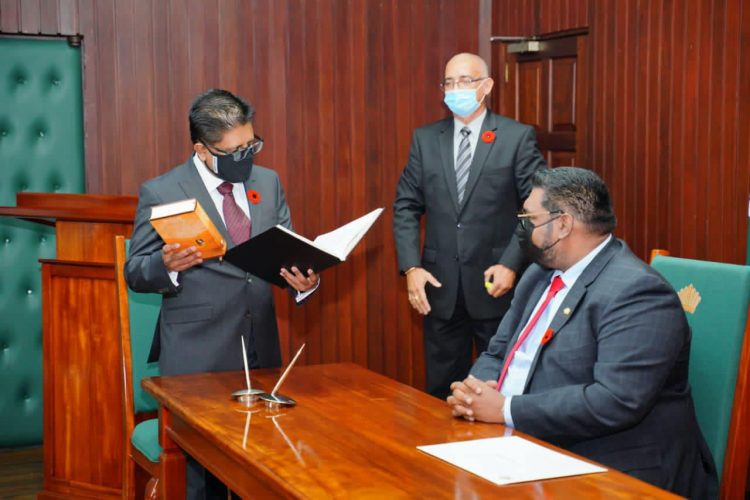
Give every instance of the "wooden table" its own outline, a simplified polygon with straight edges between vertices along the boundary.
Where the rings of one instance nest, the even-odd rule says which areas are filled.
[[[162,498],[184,498],[184,459],[181,450],[185,450],[243,498],[288,497],[315,498],[342,497],[396,498],[413,497],[432,498],[523,497],[578,498],[676,498],[668,493],[617,471],[505,486],[501,487],[417,450],[420,445],[502,436],[506,428],[494,424],[474,423],[452,418],[445,402],[354,364],[333,364],[294,367],[280,391],[299,402],[295,407],[273,409],[260,402],[248,407],[231,399],[230,394],[245,385],[243,372],[232,372],[163,377],[144,380],[143,387],[161,403],[161,441],[164,447],[162,488]],[[257,370],[252,373],[254,385],[270,391],[278,377],[280,370]],[[515,433],[533,441],[542,443],[523,434]]]

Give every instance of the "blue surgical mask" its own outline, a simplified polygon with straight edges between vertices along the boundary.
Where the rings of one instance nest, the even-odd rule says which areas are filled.
[[[452,113],[461,117],[469,116],[479,108],[480,103],[476,98],[477,89],[456,89],[445,92],[444,101]]]

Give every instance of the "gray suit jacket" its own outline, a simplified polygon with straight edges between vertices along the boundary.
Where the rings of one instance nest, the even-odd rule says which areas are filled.
[[[547,344],[541,346],[532,364],[523,394],[512,398],[511,413],[517,429],[675,492],[695,498],[707,496],[716,486],[715,467],[696,421],[688,380],[690,330],[677,295],[659,274],[632,254],[623,241],[613,239],[585,269],[560,306],[550,325],[554,334]],[[514,300],[485,353],[481,355],[470,372],[481,380],[497,380],[508,350],[514,343],[551,278],[553,272],[532,264],[518,284]]]
[[[281,362],[278,333],[271,287],[268,283],[251,275],[228,263],[213,258],[179,274],[179,286],[174,286],[163,263],[161,248],[165,244],[149,223],[151,206],[196,197],[229,245],[233,246],[220,216],[191,159],[184,164],[142,185],[125,271],[127,283],[135,292],[162,293],[163,299],[157,333],[161,344],[159,360],[161,372],[166,375],[198,372],[243,369],[240,337],[242,333],[258,355],[250,364],[262,367],[278,367]],[[250,203],[253,236],[279,224],[291,228],[290,214],[278,176],[274,171],[255,165],[245,186],[246,190],[252,189],[260,193],[261,201],[257,204]]]
[[[394,206],[394,236],[401,273],[414,265],[424,267],[442,283],[442,288],[427,287],[428,299],[432,306],[432,314],[441,319],[449,319],[454,311],[458,288],[462,287],[468,311],[474,319],[500,318],[510,304],[511,293],[494,300],[485,291],[483,273],[485,269],[499,263],[520,272],[524,263],[514,232],[517,222],[516,215],[531,189],[531,178],[536,171],[547,167],[537,147],[533,128],[488,111],[480,132],[491,131],[496,135],[494,141],[487,143],[480,137],[474,154],[462,204],[458,204],[453,147],[454,121],[452,117],[417,129],[414,133],[408,161],[399,181]],[[424,214],[426,225],[424,248],[420,251],[420,219]]]

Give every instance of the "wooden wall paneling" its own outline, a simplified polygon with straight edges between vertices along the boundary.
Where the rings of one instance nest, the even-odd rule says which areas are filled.
[[[285,148],[272,147],[274,150],[284,148],[286,164],[294,166],[295,178],[292,182],[287,175],[282,180],[285,185],[288,202],[292,203],[295,188],[307,182],[303,177],[302,165],[305,157],[312,154],[304,141],[305,107],[297,104],[305,102],[305,88],[307,83],[302,70],[304,59],[303,49],[306,43],[306,24],[301,13],[304,5],[301,0],[294,0],[286,3],[287,34],[284,44],[284,61],[286,87],[285,104],[278,112],[283,114],[287,125],[282,137],[274,137],[273,141],[284,141],[289,146]],[[300,316],[304,322],[304,311],[320,298],[314,296],[301,308],[291,305],[277,290],[275,294],[280,333],[282,355],[288,356],[292,349],[300,344],[298,336],[292,345],[291,326],[293,319]],[[303,229],[304,219],[304,209],[293,204],[291,208],[296,231],[309,236]],[[284,168],[285,165],[274,165],[274,168]],[[326,281],[324,286],[328,286],[328,277]],[[300,361],[307,361],[306,356]]]
[[[150,119],[156,112],[155,83],[160,75],[156,70],[155,60],[156,54],[162,48],[154,42],[154,21],[159,18],[154,16],[154,9],[163,8],[150,0],[135,0],[125,19],[129,22],[128,28],[133,34],[132,44],[129,49],[130,55],[122,60],[131,71],[139,85],[129,85],[124,98],[129,110],[122,124],[130,130],[123,130],[125,137],[129,137],[132,142],[121,141],[121,154],[124,158],[133,153],[125,152],[122,148],[134,148],[155,173],[157,167],[156,162],[157,155],[156,146],[156,119]],[[120,184],[126,192],[136,193],[139,187],[133,175],[133,168],[124,164],[120,171]],[[118,24],[122,20],[118,14]],[[158,68],[161,72],[164,68]]]
[[[135,170],[143,175],[147,173],[152,177],[163,171],[169,165],[187,159],[189,151],[171,153],[172,137],[176,136],[187,142],[189,134],[187,128],[186,109],[181,121],[172,115],[172,96],[168,77],[171,63],[169,3],[165,1],[155,2],[148,2],[144,5],[150,5],[149,37],[151,45],[139,44],[140,63],[143,67],[141,71],[151,73],[147,80],[149,88],[142,91],[151,99],[150,106],[140,106],[139,123],[143,120],[150,122],[149,131],[150,137],[149,141],[150,149],[144,156],[145,160],[137,168],[133,166],[123,168],[130,173],[126,177],[128,187],[123,187],[123,192],[137,193],[139,178],[133,174]]]
[[[146,64],[142,72],[139,62],[146,63],[146,58],[150,59],[150,53],[143,54],[144,61],[137,61],[136,46],[145,35],[145,31],[151,16],[144,19],[137,19],[135,15],[138,0],[127,2],[114,2],[113,23],[118,34],[115,38],[115,77],[113,89],[116,94],[116,99],[119,119],[117,136],[112,144],[115,158],[125,159],[131,156],[133,150],[139,151],[143,159],[151,159],[151,152],[145,145],[151,138],[146,135],[149,128],[147,123],[139,121],[139,108],[150,103],[139,101],[139,93],[148,85],[150,70]],[[134,190],[138,186],[128,186],[128,179],[133,179],[132,170],[121,160],[121,167],[112,173],[112,183]],[[124,74],[141,83],[136,86],[125,81]]]
[[[40,13],[39,31],[42,33],[60,33],[59,24],[60,19],[59,4],[59,0],[40,0]]]
[[[536,14],[536,7],[538,0],[516,0],[512,1],[502,0],[494,0],[492,7],[493,28],[492,33],[493,36],[530,36],[539,33]]]
[[[578,89],[575,107],[575,118],[576,122],[575,137],[577,148],[576,152],[575,165],[579,166],[588,167],[589,163],[590,124],[591,118],[590,98],[591,66],[591,51],[590,34],[577,38],[577,57],[576,80],[575,84]]]
[[[610,184],[622,224],[618,231],[642,257],[657,243],[682,256],[737,262],[744,261],[747,193],[750,188],[749,128],[750,62],[739,46],[748,40],[748,8],[740,0],[680,2],[557,0],[481,0],[459,3],[418,0],[411,2],[303,1],[171,0],[165,2],[66,0],[0,0],[0,28],[4,33],[83,34],[87,186],[89,191],[132,195],[141,182],[185,160],[190,152],[185,113],[196,93],[214,85],[226,86],[251,100],[258,109],[257,125],[269,141],[258,162],[276,168],[287,190],[297,229],[308,236],[338,225],[376,206],[387,206],[387,212],[346,264],[324,276],[324,289],[303,308],[290,305],[285,294],[277,296],[285,358],[304,340],[310,341],[306,362],[352,359],[417,386],[421,383],[421,320],[409,310],[395,262],[390,218],[395,184],[406,159],[412,129],[446,115],[436,83],[449,56],[458,51],[479,49],[480,16],[490,4],[492,35],[526,35],[589,26],[588,68],[580,72],[591,75],[587,113],[577,119],[590,119],[590,133],[577,162],[590,165]],[[501,70],[502,57],[491,62]]]
[[[115,6],[111,3],[92,0],[92,4],[95,15],[94,24],[97,59],[93,61],[96,75],[96,108],[84,108],[95,114],[101,114],[103,110],[109,110],[108,116],[98,116],[99,132],[98,142],[89,146],[95,148],[96,152],[92,162],[87,164],[87,192],[108,192],[101,187],[116,184],[123,161],[119,146],[122,111],[123,107],[119,98],[119,76],[117,72],[118,56],[118,43],[125,43],[120,38],[115,19]],[[93,180],[98,181],[98,185],[92,185]],[[107,168],[101,167],[107,164]]]
[[[737,150],[740,141],[733,137],[733,131],[739,127],[736,112],[739,107],[735,102],[739,84],[737,77],[742,44],[740,37],[742,26],[740,25],[742,5],[736,2],[729,1],[717,6],[714,29],[716,34],[716,46],[725,48],[721,52],[722,57],[721,68],[715,75],[717,82],[717,102],[722,107],[718,122],[719,126],[716,132],[721,141],[719,165],[721,169],[721,176],[716,181],[716,189],[711,190],[714,195],[706,205],[702,217],[708,217],[712,212],[711,207],[721,205],[722,200],[729,199],[738,200],[735,204],[736,210],[721,211],[721,219],[708,225],[709,234],[706,240],[707,246],[702,253],[713,255],[719,255],[721,260],[731,260],[734,247],[742,246],[742,242],[747,240],[747,234],[744,239],[742,229],[747,227],[745,217],[750,215],[742,209],[742,200],[750,196],[746,189],[744,193],[736,189],[735,167],[737,163]],[[738,232],[729,232],[737,235],[738,242],[734,243],[726,237],[726,228],[739,228]],[[742,142],[747,142],[748,135]]]
[[[711,147],[715,135],[713,119],[715,115],[716,105],[713,94],[714,74],[717,54],[712,46],[714,34],[712,25],[713,1],[707,0],[699,3],[699,28],[692,37],[696,37],[698,54],[697,97],[694,114],[696,121],[695,142],[696,150],[692,160],[691,170],[694,174],[694,191],[685,195],[685,201],[692,199],[696,209],[685,213],[689,217],[687,229],[683,234],[684,238],[682,247],[683,252],[692,255],[705,254],[707,246],[705,226],[697,222],[709,215],[706,211],[708,198],[709,175],[715,175],[715,161],[718,151],[713,151]],[[676,235],[670,235],[673,239]]]
[[[36,34],[41,32],[41,9],[40,0],[24,0],[20,2],[20,32],[27,34]]]
[[[352,64],[351,53],[351,45],[354,40],[351,2],[336,2],[332,5],[331,24],[339,28],[331,32],[331,46],[347,49],[334,52],[336,57],[332,63],[332,94],[343,98],[339,101],[334,100],[333,122],[338,125],[328,132],[334,142],[331,154],[333,168],[331,173],[337,194],[334,200],[334,213],[346,217],[354,212],[356,201],[351,194],[355,192],[353,182],[354,166],[351,160],[351,145],[356,127],[337,126],[346,123],[358,123],[357,116],[352,116],[353,72],[338,71],[338,68],[348,67]],[[335,275],[325,278],[335,280],[335,289],[339,291],[339,296],[329,304],[323,314],[331,314],[335,321],[334,329],[324,327],[323,339],[323,351],[326,359],[352,360],[353,335],[360,326],[354,324],[352,317],[352,302],[357,287],[361,286],[359,278],[353,271],[354,262],[361,260],[359,247],[348,259],[348,264],[337,267]],[[335,336],[329,334],[334,330],[340,333]]]
[[[84,15],[82,12],[79,12],[79,0],[56,0],[59,5],[58,9],[59,19],[58,23],[59,29],[59,33],[62,35],[74,35],[83,33],[83,31],[79,29],[79,16]]]
[[[396,105],[396,89],[403,76],[398,74],[394,55],[398,45],[395,18],[398,14],[397,0],[391,0],[383,4],[384,9],[380,12],[382,30],[380,34],[380,42],[383,65],[381,85],[382,90],[380,101],[385,126],[380,127],[380,136],[381,150],[375,165],[377,173],[373,180],[371,192],[373,197],[372,203],[379,205],[392,200],[393,194],[387,192],[391,178],[386,172],[384,167],[389,158],[397,158],[399,155],[395,147],[395,137],[400,130],[396,119],[398,112]],[[382,373],[396,379],[398,373],[398,348],[399,332],[392,328],[388,318],[396,306],[397,293],[393,293],[396,282],[388,257],[393,254],[393,244],[383,247],[376,257],[376,268],[379,274],[381,296],[379,300],[382,311],[380,315],[379,327],[383,332],[381,357]],[[390,237],[388,223],[393,211],[387,210],[385,224],[379,224],[374,234],[379,241],[388,241]],[[444,16],[445,4],[435,6],[440,12],[439,26],[445,26]],[[423,77],[425,83],[429,78]]]
[[[364,91],[369,74],[366,58],[360,57],[366,50],[367,35],[366,9],[362,2],[353,0],[348,3],[349,9],[348,21],[350,29],[348,43],[349,51],[346,63],[351,70],[347,74],[351,76],[349,101],[343,103],[344,109],[340,120],[341,128],[352,132],[349,149],[349,167],[351,171],[351,195],[353,215],[363,213],[370,208],[366,196],[366,191],[369,184],[368,167],[366,163],[365,143],[369,133],[369,124],[364,121],[367,108]],[[341,360],[352,360],[361,365],[367,366],[367,343],[368,335],[365,327],[369,313],[367,290],[371,287],[369,275],[371,255],[377,251],[377,243],[370,237],[366,237],[367,245],[357,251],[350,267],[350,276],[343,274],[339,276],[339,290],[348,290],[352,297],[349,307],[351,315],[351,324],[342,323],[339,338],[343,336]],[[346,346],[351,342],[351,350],[347,353]],[[387,225],[387,219],[378,223]]]
[[[315,213],[315,217],[303,217],[301,228],[304,234],[314,236],[319,229],[330,224],[330,211],[323,208],[331,202],[323,203],[323,193],[329,194],[327,200],[333,200],[331,195],[333,179],[324,173],[328,165],[323,165],[331,159],[324,157],[322,137],[327,134],[333,120],[330,101],[324,98],[324,93],[329,83],[324,82],[334,76],[330,73],[321,72],[323,57],[328,57],[332,54],[324,54],[328,48],[322,42],[323,30],[321,23],[325,14],[320,13],[320,2],[304,2],[304,19],[316,19],[315,23],[309,23],[305,28],[304,45],[291,50],[302,50],[304,57],[304,92],[305,112],[303,116],[304,130],[303,135],[304,153],[302,159],[303,173],[303,183],[288,187],[291,193],[290,200],[297,206],[303,206],[306,213]],[[322,324],[321,309],[326,301],[330,300],[331,287],[321,289],[321,294],[311,306],[293,310],[292,319],[292,334],[296,342],[301,343],[303,338],[308,344],[305,354],[305,361],[311,363],[322,359]],[[319,78],[308,77],[316,74],[326,76]],[[303,188],[310,185],[311,190]]]
[[[383,217],[388,217],[384,223],[386,238],[385,242],[378,250],[384,251],[389,250],[386,259],[387,275],[390,279],[391,294],[397,303],[388,325],[402,336],[398,353],[400,367],[406,375],[403,379],[424,384],[423,363],[415,359],[423,360],[422,321],[408,305],[405,280],[399,273],[392,231],[392,200],[389,200]],[[404,85],[398,86],[400,90],[398,101],[399,114],[403,119],[399,121],[400,129],[396,134],[399,140],[397,149],[398,155],[391,170],[392,192],[395,197],[395,188],[408,159],[413,130],[403,130],[409,124],[419,123],[429,108],[430,102],[435,106],[440,106],[440,95],[439,82],[444,76],[442,69],[433,80],[427,70],[429,63],[426,58],[411,57],[400,59],[397,64],[406,65]],[[410,7],[409,17],[400,19],[399,32],[407,32],[411,54],[419,54],[427,50],[425,37],[428,27],[421,23],[414,23],[412,19],[423,19],[428,5],[423,1],[414,1]],[[413,96],[420,86],[428,99],[416,101]],[[413,104],[418,101],[425,106],[418,108]]]
[[[613,113],[611,114],[610,129],[612,135],[610,152],[611,166],[618,165],[626,166],[629,162],[627,149],[621,146],[626,143],[626,135],[632,127],[628,118],[630,114],[628,84],[631,75],[627,73],[629,56],[627,48],[629,40],[630,14],[631,8],[629,2],[618,2],[613,13],[617,21],[611,30],[613,44],[611,48],[616,57],[610,57],[613,63],[611,78],[613,85],[610,90],[612,97]],[[618,193],[620,202],[617,213],[621,230],[630,231],[631,236],[637,227],[630,216],[631,204],[621,204],[625,194],[630,188],[626,180],[627,174],[627,168],[613,168],[610,172],[610,178]],[[632,245],[636,243],[633,239],[629,239]]]
[[[101,164],[100,148],[101,138],[100,110],[104,108],[100,106],[99,80],[101,71],[98,64],[99,54],[99,41],[97,30],[97,0],[76,0],[73,5],[63,4],[65,8],[60,15],[65,19],[75,15],[75,23],[79,33],[83,35],[81,50],[83,69],[83,117],[85,142],[84,151],[85,186],[87,192],[102,192],[91,188],[99,185],[101,181],[101,171],[96,166]],[[108,109],[112,109],[113,103],[109,103]]]
[[[515,83],[518,87],[526,89],[533,89],[522,92],[522,98],[517,100],[515,113],[516,119],[524,123],[534,125],[540,130],[547,130],[548,127],[546,111],[539,105],[543,102],[542,97],[546,88],[546,82],[544,82],[542,77],[543,71],[542,62],[538,60],[531,61],[519,61],[516,72],[517,76]]]
[[[311,177],[320,179],[318,183],[320,200],[328,200],[319,205],[319,224],[313,224],[312,236],[333,229],[350,220],[339,210],[337,200],[348,194],[346,188],[338,183],[337,169],[340,165],[334,157],[337,145],[335,129],[342,124],[337,120],[338,103],[336,99],[336,84],[339,77],[338,70],[345,59],[343,51],[337,50],[335,32],[340,31],[334,28],[336,2],[331,0],[325,0],[318,3],[318,69],[318,74],[323,75],[320,79],[319,94],[320,105],[318,109],[317,126],[318,136],[314,139],[321,150],[316,162],[311,160],[310,169]],[[321,290],[322,294],[317,310],[319,321],[318,340],[319,360],[328,363],[335,361],[337,352],[337,335],[328,333],[338,331],[337,301],[338,297],[337,287],[331,286]],[[326,278],[336,283],[337,274],[343,271],[339,267]],[[308,205],[309,213],[313,212],[310,196],[305,196],[305,201]]]
[[[191,66],[188,39],[191,33],[189,26],[189,13],[185,0],[168,0],[169,10],[165,19],[168,36],[167,43],[169,50],[169,63],[167,73],[161,72],[159,77],[164,85],[168,85],[170,90],[170,100],[169,121],[171,122],[169,156],[161,160],[162,164],[158,165],[158,172],[165,172],[174,165],[185,161],[190,155],[190,145],[189,132],[186,126],[187,114],[191,101],[195,96],[192,88],[202,88],[202,83],[198,80],[203,77],[201,68]],[[138,175],[137,182],[142,182],[152,176],[144,172]],[[164,27],[164,21],[160,24]]]
[[[732,184],[735,188],[731,198],[740,200],[738,210],[737,219],[733,225],[729,226],[729,233],[741,236],[747,234],[748,229],[745,216],[750,217],[750,213],[742,211],[745,199],[750,206],[750,139],[750,113],[746,107],[738,107],[735,111],[736,120],[738,125],[734,134],[734,140],[737,145],[737,152],[734,160],[736,165],[745,167],[735,169]],[[740,59],[737,68],[737,74],[733,76],[738,80],[738,100],[742,103],[750,103],[750,55],[746,50],[739,53]],[[740,1],[741,11],[738,17],[740,21],[740,35],[739,42],[743,48],[750,44],[750,8]],[[749,253],[746,244],[745,249],[746,254]]]
[[[292,34],[290,7],[288,3],[278,2],[266,2],[270,8],[265,10],[266,19],[263,11],[241,11],[242,15],[236,12],[229,11],[230,16],[237,15],[238,19],[234,26],[235,33],[222,33],[223,37],[233,39],[238,60],[245,60],[243,56],[248,50],[248,46],[236,42],[241,38],[236,35],[248,29],[244,20],[250,14],[253,18],[253,22],[268,23],[268,30],[262,33],[254,29],[248,35],[252,36],[256,33],[265,37],[265,41],[257,38],[250,48],[254,57],[246,64],[242,64],[236,76],[237,80],[233,85],[221,85],[226,88],[239,88],[245,80],[252,82],[254,78],[262,79],[266,84],[262,87],[265,94],[255,95],[255,91],[248,88],[246,97],[256,104],[266,106],[257,119],[258,129],[257,133],[269,141],[270,147],[259,156],[259,163],[275,169],[279,174],[288,195],[295,182],[289,175],[290,171],[288,167],[291,151],[300,150],[300,144],[287,135],[287,124],[299,122],[298,110],[288,106],[288,102],[297,102],[291,91],[292,82],[298,79],[303,86],[304,80],[291,74],[289,59],[294,55],[287,48],[287,33]],[[277,300],[280,334],[282,345],[282,353],[296,352],[299,341],[290,346],[290,307],[294,309],[285,295]],[[294,224],[298,224],[304,217],[304,207],[295,203],[291,207]],[[232,58],[225,54],[220,54],[225,67],[238,65],[231,63]],[[268,56],[262,60],[263,47],[268,47]],[[226,78],[223,69],[221,78]],[[265,68],[257,72],[255,68]],[[260,7],[264,6],[262,1]]]
[[[384,98],[385,86],[392,82],[382,63],[386,55],[382,46],[383,20],[380,5],[368,1],[366,15],[368,30],[366,44],[366,52],[373,63],[366,81],[365,94],[367,118],[373,123],[386,124],[386,117],[384,106]],[[367,321],[368,343],[368,367],[381,373],[385,371],[384,356],[384,320],[385,312],[383,308],[384,295],[382,291],[384,278],[381,266],[381,257],[377,254],[369,262],[371,272],[368,272],[368,312]],[[383,150],[383,126],[375,128],[365,141],[366,163],[370,169],[381,163],[381,154]],[[371,181],[365,194],[368,204],[376,202],[378,197]],[[382,235],[382,223],[372,228],[368,236],[374,239]]]
[[[0,0],[0,30],[4,33],[15,33],[20,32],[19,12],[20,12],[19,0]]]
[[[401,380],[414,380],[416,370],[422,372],[420,363],[414,360],[424,358],[412,339],[421,342],[422,338],[421,327],[422,321],[408,306],[405,281],[399,274],[391,221],[393,216],[392,199],[403,167],[408,157],[413,131],[408,128],[414,121],[396,118],[392,136],[395,143],[393,168],[383,168],[384,175],[383,186],[383,205],[386,209],[383,216],[386,220],[381,223],[384,237],[377,250],[383,256],[384,276],[388,293],[388,319],[386,326],[394,335],[393,349],[388,355],[393,356],[396,363],[396,379]],[[393,57],[394,69],[394,81],[404,83],[392,86],[395,93],[394,117],[401,117],[401,111],[411,110],[414,92],[423,89],[438,109],[442,106],[438,83],[442,78],[444,71],[440,71],[435,75],[422,75],[418,80],[414,78],[412,63],[413,58]],[[393,16],[396,48],[410,46],[410,38],[421,36],[411,31],[416,27],[412,20],[417,18],[401,15],[396,9]]]
[[[536,10],[537,10],[539,33],[548,33],[588,26],[588,12],[590,0],[537,0]]]
[[[654,199],[650,197],[649,191],[657,189],[656,183],[653,179],[663,171],[646,162],[644,150],[647,139],[642,132],[650,122],[648,114],[653,98],[650,88],[649,77],[651,70],[650,61],[655,52],[647,48],[652,47],[647,26],[651,16],[649,9],[639,1],[633,4],[628,12],[628,26],[627,62],[624,74],[628,80],[627,87],[631,95],[628,101],[628,137],[625,141],[627,148],[624,166],[624,181],[634,199],[625,201],[628,206],[630,220],[639,228],[643,238],[647,239],[652,226],[641,222],[646,219],[655,220],[654,209],[650,204]],[[592,80],[590,84],[593,88],[597,84]],[[615,234],[620,234],[618,229]]]

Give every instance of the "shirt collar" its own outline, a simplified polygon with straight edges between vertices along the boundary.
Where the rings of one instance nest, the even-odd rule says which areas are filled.
[[[585,269],[604,248],[609,243],[612,238],[612,234],[609,234],[606,239],[602,242],[585,256],[564,272],[556,270],[552,277],[560,275],[567,289],[571,288]]]
[[[480,115],[470,122],[466,124],[454,117],[454,137],[460,137],[460,132],[463,127],[468,127],[471,131],[471,135],[470,137],[474,138],[478,137],[484,120],[487,114],[487,108],[485,107]]]
[[[210,172],[208,167],[205,164],[198,156],[196,153],[193,157],[193,162],[204,184],[209,192],[217,189],[224,181],[215,175]]]

